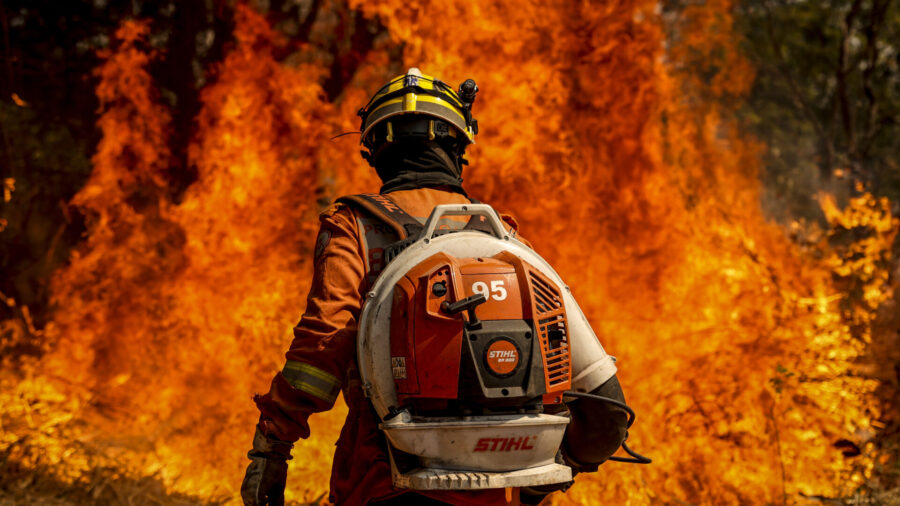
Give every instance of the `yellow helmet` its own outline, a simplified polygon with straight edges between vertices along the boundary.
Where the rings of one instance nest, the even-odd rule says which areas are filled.
[[[422,74],[418,68],[412,67],[405,74],[398,76],[382,87],[358,113],[362,120],[360,141],[369,151],[362,154],[369,161],[377,146],[404,136],[427,138],[431,140],[441,137],[454,137],[461,153],[468,144],[473,144],[478,122],[471,116],[471,107],[474,102],[477,86],[473,80],[465,80],[458,93],[445,83],[431,76]],[[402,122],[391,120],[404,115]]]

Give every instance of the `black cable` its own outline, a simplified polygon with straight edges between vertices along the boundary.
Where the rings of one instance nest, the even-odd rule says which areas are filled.
[[[562,394],[565,396],[591,398],[602,401],[619,407],[626,411],[628,415],[628,420],[626,425],[626,429],[631,427],[635,419],[635,413],[628,405],[623,402],[611,398],[589,393],[579,392],[567,391]]]
[[[634,412],[626,403],[611,398],[589,393],[568,391],[562,395],[573,397],[589,398],[601,401],[618,407],[626,411],[628,418],[626,425],[626,435],[625,439],[627,442],[628,434],[627,429],[631,427],[636,417]],[[630,449],[624,440],[621,448],[633,458],[610,456],[608,460],[619,462],[641,464],[650,464],[652,459],[639,454]]]
[[[633,458],[625,457],[620,457],[612,456],[607,459],[609,460],[619,462],[641,464],[648,464],[652,463],[652,459],[632,451],[624,441],[621,448]],[[626,439],[627,441],[628,434],[626,430]]]

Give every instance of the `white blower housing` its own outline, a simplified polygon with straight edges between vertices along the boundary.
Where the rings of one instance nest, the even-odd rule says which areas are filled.
[[[462,259],[492,258],[505,252],[516,257],[560,288],[560,303],[567,319],[567,349],[572,391],[590,392],[615,374],[615,363],[602,347],[568,288],[552,267],[540,256],[508,232],[496,212],[488,204],[438,205],[427,220],[422,233],[387,265],[366,297],[359,324],[358,359],[363,387],[382,422],[379,427],[387,436],[394,486],[422,490],[461,490],[529,486],[571,481],[571,468],[555,462],[569,417],[540,413],[512,413],[463,416],[416,416],[406,409],[398,393],[391,347],[392,318],[396,285],[416,266],[437,254]],[[435,235],[439,220],[444,216],[484,216],[489,222],[492,234],[475,231],[464,231]],[[400,465],[400,460],[407,462],[414,457],[415,465]]]

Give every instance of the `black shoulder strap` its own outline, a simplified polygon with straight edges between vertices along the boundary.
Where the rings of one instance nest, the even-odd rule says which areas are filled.
[[[337,202],[356,204],[390,226],[399,234],[400,241],[418,235],[424,227],[418,221],[407,213],[388,197],[384,195],[374,194],[359,194],[340,197]]]
[[[401,241],[418,235],[423,230],[423,225],[396,204],[387,195],[373,194],[360,194],[341,197],[336,202],[355,204],[364,209],[380,220],[392,227],[397,233]],[[472,231],[479,231],[491,234],[492,229],[487,219],[483,216],[472,216],[464,229]],[[481,204],[478,200],[469,198],[473,204]]]

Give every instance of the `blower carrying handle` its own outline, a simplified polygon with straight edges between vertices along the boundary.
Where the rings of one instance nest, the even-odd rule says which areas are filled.
[[[426,221],[423,229],[416,241],[424,239],[427,243],[433,237],[440,221],[445,216],[482,216],[486,218],[490,227],[492,235],[502,240],[509,240],[509,235],[503,225],[498,215],[489,205],[483,204],[446,204],[436,206]]]

